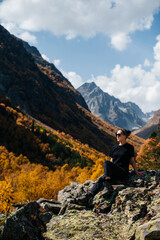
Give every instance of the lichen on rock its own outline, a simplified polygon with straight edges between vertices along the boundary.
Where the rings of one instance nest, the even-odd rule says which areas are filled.
[[[126,181],[116,181],[112,182],[115,191],[110,195],[106,195],[103,188],[94,198],[88,209],[84,207],[81,211],[76,207],[75,198],[87,192],[89,188],[93,186],[94,182],[92,181],[88,181],[83,184],[73,183],[59,192],[58,199],[65,207],[64,215],[53,218],[47,225],[47,231],[45,235],[49,239],[110,239],[125,240],[141,239],[137,237],[139,231],[143,232],[143,228],[139,228],[144,224],[150,222],[160,211],[160,201],[159,172],[151,171],[146,171],[144,179],[137,176],[131,171],[130,176]],[[160,234],[160,226],[156,230],[156,234]],[[148,232],[149,235],[155,236],[155,234]]]

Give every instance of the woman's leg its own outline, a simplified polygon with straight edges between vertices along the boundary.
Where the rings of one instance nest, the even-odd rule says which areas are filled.
[[[105,161],[104,164],[104,175],[100,177],[94,185],[88,192],[88,193],[81,197],[77,199],[76,200],[78,204],[83,205],[87,205],[94,196],[104,187],[104,182],[106,186],[107,185],[109,191],[113,191],[113,188],[111,184],[110,183],[110,179],[116,179],[125,178],[127,175],[125,171],[119,167],[117,166],[113,163],[109,161]],[[109,179],[106,179],[107,178]]]
[[[128,174],[127,173],[125,170],[120,167],[109,161],[105,161],[104,164],[104,175],[106,180],[107,178],[114,179],[122,179],[126,178]]]
[[[93,196],[95,195],[102,189],[104,181],[105,181],[105,179],[104,175],[102,176],[101,176],[89,191]]]
[[[99,178],[98,180],[90,190],[89,192],[90,192],[94,195],[95,195],[101,190],[104,185],[104,181],[105,182],[107,181],[109,183],[110,183],[110,179],[122,179],[127,177],[127,173],[124,170],[113,163],[109,161],[105,161],[104,164],[104,175]]]

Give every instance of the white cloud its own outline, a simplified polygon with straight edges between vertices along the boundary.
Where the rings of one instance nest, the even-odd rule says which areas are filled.
[[[42,54],[42,58],[48,62],[50,62],[50,59],[44,54]]]
[[[144,67],[150,67],[151,65],[150,61],[146,58],[144,62]]]
[[[39,31],[44,30],[49,31],[56,35],[65,35],[67,39],[71,39],[80,36],[87,38],[95,36],[98,32],[104,34],[110,37],[112,46],[121,51],[124,49],[131,40],[130,34],[137,30],[149,29],[152,25],[154,13],[156,12],[160,5],[160,0],[151,1],[151,0],[114,0],[114,4],[112,0],[87,0],[89,1],[81,0],[42,0],[4,0],[0,5],[0,19],[5,25],[10,24],[15,25],[21,33],[22,31],[31,32],[32,36],[34,31]],[[13,27],[11,32],[15,34],[15,33]]]
[[[148,91],[146,97],[147,101],[151,104],[154,104],[155,102],[159,103],[159,99],[160,87],[160,82],[156,82],[156,83],[148,88]]]
[[[55,59],[53,62],[56,67],[59,67],[61,62],[59,59]]]
[[[158,35],[156,39],[157,41],[157,42],[154,48],[154,56],[155,60],[160,61],[160,35]]]
[[[144,65],[138,65],[132,68],[128,66],[121,67],[118,63],[112,70],[110,77],[106,76],[99,76],[95,77],[93,76],[87,81],[93,81],[104,91],[118,98],[123,102],[131,101],[136,103],[144,112],[148,112],[152,110],[156,110],[160,109],[159,92],[160,94],[160,35],[156,38],[157,42],[153,49],[155,58],[155,62],[152,66],[147,59],[145,62],[145,66],[151,66],[150,71],[146,71],[143,67]]]
[[[28,42],[28,43],[32,44],[36,44],[37,42],[37,40],[35,36],[31,33],[27,31],[25,31],[21,29],[16,25],[18,24],[16,24],[12,22],[13,23],[2,23],[3,26],[10,32],[14,34],[21,39]]]
[[[7,22],[4,23],[3,21],[2,24],[9,32],[14,32],[16,35],[20,33],[20,29],[16,26],[16,24],[9,22],[5,23]]]
[[[74,72],[67,72],[69,73],[62,71],[63,75],[68,79],[75,88],[78,88],[79,87],[84,83],[80,75],[79,75]]]
[[[131,38],[125,34],[123,33],[119,33],[111,37],[111,45],[115,48],[120,51],[124,50],[126,48],[127,44],[131,42]]]
[[[156,61],[153,66],[152,71],[151,73],[158,78],[160,78],[160,61]]]
[[[36,37],[32,34],[28,32],[24,31],[26,32],[21,32],[23,33],[19,34],[19,37],[25,41],[29,42],[30,43],[36,44],[37,42]]]
[[[153,52],[155,57],[155,61],[152,65],[146,58],[143,65],[140,64],[132,68],[128,66],[121,67],[118,63],[111,71],[110,78],[106,75],[102,75],[96,76],[92,75],[88,82],[94,81],[103,91],[108,93],[118,98],[123,102],[131,101],[135,103],[145,112],[147,112],[160,109],[159,95],[160,89],[160,61],[158,57],[160,40],[159,36],[156,38],[157,42],[153,49]],[[80,75],[72,71],[67,72],[61,69],[60,70],[63,74],[72,84],[76,89],[84,83],[84,82]],[[54,60],[54,64],[59,67],[61,61],[58,59]],[[146,70],[146,66],[150,67],[149,71]]]
[[[61,60],[59,59],[55,59],[53,62],[56,67],[62,72],[63,76],[67,78],[74,87],[77,88],[79,87],[84,83],[80,75],[79,75],[75,72],[72,71],[68,72],[63,69],[62,68],[60,64],[61,64]]]

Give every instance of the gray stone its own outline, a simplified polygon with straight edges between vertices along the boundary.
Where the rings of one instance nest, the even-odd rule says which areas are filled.
[[[49,222],[54,215],[53,212],[44,212],[43,214],[42,212],[39,216],[43,223],[46,224]]]
[[[41,199],[37,200],[37,203],[42,204],[42,203],[46,203],[47,201],[47,203],[56,204],[60,204],[60,202],[58,202],[58,201],[53,199],[49,200],[44,198],[39,198]]]
[[[57,215],[58,215],[59,212],[61,208],[61,205],[48,203],[45,203],[43,207],[45,208],[43,209],[47,209],[45,210],[50,211]]]
[[[41,234],[42,231],[45,231],[45,226],[41,221],[39,218],[39,204],[36,202],[33,202],[29,203],[25,206],[21,208],[16,211],[12,215],[8,217],[4,225],[4,227],[2,235],[1,240],[39,240],[43,239],[43,238]]]
[[[149,222],[139,226],[136,231],[135,238],[135,240],[159,240],[160,238],[160,216],[158,217],[154,220],[149,221]]]

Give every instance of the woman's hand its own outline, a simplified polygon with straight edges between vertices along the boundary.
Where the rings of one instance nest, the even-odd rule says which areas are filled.
[[[144,172],[140,171],[138,171],[134,157],[132,157],[130,161],[130,163],[134,169],[136,174],[140,177],[144,177]]]

